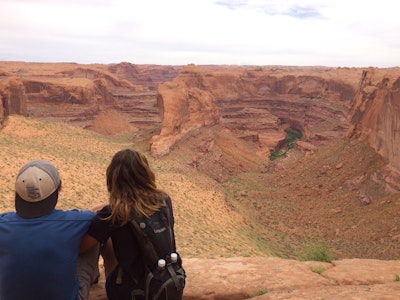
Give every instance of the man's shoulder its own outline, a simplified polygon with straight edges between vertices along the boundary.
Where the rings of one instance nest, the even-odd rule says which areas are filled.
[[[57,218],[71,220],[80,220],[84,221],[93,219],[95,215],[95,213],[91,211],[87,210],[84,210],[72,209],[70,210],[54,210],[52,214],[51,213],[52,216]]]
[[[17,216],[15,212],[4,212],[6,213],[1,213],[0,216],[0,221],[6,221],[15,220]]]

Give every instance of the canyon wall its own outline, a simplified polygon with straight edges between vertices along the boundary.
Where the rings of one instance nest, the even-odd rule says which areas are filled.
[[[343,138],[348,127],[347,114],[356,91],[358,80],[362,73],[360,69],[281,67],[222,67],[217,70],[189,65],[173,81],[162,84],[158,90],[159,108],[162,113],[162,128],[160,134],[153,137],[151,147],[152,155],[164,155],[172,149],[175,143],[191,129],[219,124],[239,138],[253,144],[260,155],[267,156],[278,148],[286,138],[285,130],[293,130],[301,134],[306,143],[320,145],[332,139]]]
[[[360,80],[359,87],[351,108],[349,115],[351,125],[348,132],[348,137],[365,141],[375,149],[387,162],[387,166],[383,173],[386,182],[400,190],[400,83],[400,68],[384,69],[375,69],[371,68],[364,71]]]
[[[227,155],[228,148],[243,142],[251,147],[246,156],[256,155],[264,159],[284,145],[287,130],[292,130],[302,135],[299,146],[308,151],[333,140],[345,137],[364,141],[371,145],[388,163],[382,174],[390,185],[399,188],[400,177],[399,130],[400,68],[379,69],[271,66],[173,66],[135,65],[128,63],[104,65],[56,64],[37,64],[18,62],[0,62],[0,125],[8,114],[17,114],[66,122],[103,133],[112,134],[128,128],[141,132],[154,132],[150,144],[151,153],[155,156],[167,155],[184,136],[200,128],[216,128],[198,142],[197,148],[207,154],[215,145],[222,149],[213,154],[212,162],[218,160],[220,156]],[[232,136],[237,139],[233,142],[227,136]],[[198,161],[194,158],[193,165],[198,165]]]
[[[156,106],[156,89],[162,82],[171,80],[179,73],[180,67],[167,67],[151,65],[135,65],[127,63],[104,65],[85,65],[70,63],[46,63],[0,62],[0,96],[1,100],[0,113],[0,121],[4,120],[5,115],[15,114],[71,123],[80,127],[97,130],[96,119],[106,113],[107,116],[113,115],[109,111],[116,111],[121,115],[113,121],[124,119],[134,127],[141,128],[149,123],[160,124],[160,115]]]
[[[0,83],[0,98],[1,102],[0,109],[0,123],[2,123],[5,116],[12,114],[17,114],[27,116],[27,97],[25,92],[25,88],[22,81],[18,78],[10,76],[5,81]]]

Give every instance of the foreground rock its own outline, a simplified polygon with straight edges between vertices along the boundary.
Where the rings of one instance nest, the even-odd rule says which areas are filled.
[[[184,299],[224,299],[235,300],[252,298],[261,300],[262,299],[399,299],[400,291],[400,261],[387,261],[368,259],[346,259],[330,263],[316,262],[302,262],[294,260],[287,260],[274,257],[252,257],[250,258],[206,259],[188,259],[184,261],[187,274],[187,285],[185,289]],[[90,299],[105,300],[104,285],[104,278],[101,278],[100,283],[92,288]]]

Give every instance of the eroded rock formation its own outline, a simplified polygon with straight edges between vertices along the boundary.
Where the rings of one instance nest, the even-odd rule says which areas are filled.
[[[3,81],[5,82],[0,82],[0,98],[1,102],[0,109],[0,123],[2,123],[5,116],[12,114],[17,114],[27,116],[27,97],[25,92],[25,88],[22,81],[16,77],[10,77]]]
[[[167,67],[147,65],[134,65],[126,63],[106,65],[82,65],[70,63],[49,64],[14,62],[0,62],[0,94],[1,98],[0,121],[8,114],[19,114],[26,115],[71,123],[85,128],[96,129],[94,125],[95,120],[104,110],[115,109],[135,128],[147,127],[148,123],[160,125],[160,117],[156,104],[156,89],[162,82],[171,80],[178,74],[180,67]]]
[[[223,67],[216,70],[211,68],[188,65],[173,82],[161,84],[158,91],[159,106],[162,113],[162,132],[152,139],[151,152],[155,155],[165,155],[172,149],[175,143],[191,129],[218,124],[239,138],[253,145],[257,154],[267,158],[271,152],[277,150],[284,142],[286,137],[285,130],[293,130],[301,134],[304,141],[319,145],[329,140],[343,138],[348,126],[346,117],[356,89],[361,69],[306,68],[240,67],[233,68]]]
[[[181,139],[198,128],[214,128],[198,141],[191,164],[200,169],[202,164],[212,162],[233,164],[236,160],[240,169],[251,167],[251,163],[246,167],[250,151],[263,160],[286,143],[286,129],[300,133],[302,142],[307,144],[306,151],[315,151],[319,146],[344,137],[355,138],[368,142],[388,163],[382,175],[392,188],[400,189],[399,133],[399,111],[400,85],[399,68],[377,69],[307,67],[249,66],[201,66],[189,65],[185,67],[172,66],[136,65],[126,63],[103,65],[56,64],[34,64],[18,62],[1,62],[0,67],[0,122],[10,113],[67,122],[104,133],[116,132],[128,128],[133,130],[153,132],[150,148],[153,155],[164,155],[170,152]],[[99,126],[102,122],[98,120],[110,116],[118,120],[118,113],[127,125],[113,126],[112,130]],[[241,143],[227,137],[234,137],[248,144],[242,147],[245,158],[234,157],[227,150]],[[204,151],[204,144],[211,145]]]
[[[387,167],[384,171],[385,180],[393,187],[400,189],[400,106],[400,68],[384,69],[375,69],[371,68],[364,71],[360,80],[359,88],[353,102],[349,116],[351,124],[348,133],[349,138],[355,138],[367,142],[388,162]]]
[[[157,100],[163,122],[161,131],[159,135],[153,136],[151,143],[151,149],[153,154],[158,155],[164,155],[170,152],[171,147],[184,135],[191,130],[202,127],[216,125],[219,121],[220,117],[213,94],[209,91],[200,87],[202,74],[187,72],[183,72],[183,74],[171,82],[165,83],[160,86]]]

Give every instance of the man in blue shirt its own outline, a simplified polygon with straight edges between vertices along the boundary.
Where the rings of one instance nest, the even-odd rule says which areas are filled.
[[[92,211],[71,210],[65,211],[55,209],[61,187],[61,182],[58,171],[53,164],[45,160],[36,160],[28,163],[21,168],[17,176],[15,187],[15,204],[16,212],[11,212],[0,214],[0,300],[25,300],[29,299],[48,300],[79,300],[79,285],[77,273],[77,265],[79,246],[82,238],[85,234],[94,215]]]

